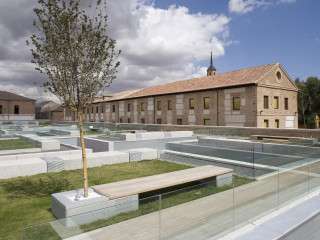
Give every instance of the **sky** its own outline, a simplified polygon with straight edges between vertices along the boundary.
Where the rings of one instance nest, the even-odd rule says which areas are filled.
[[[210,63],[210,54],[211,48],[213,53],[213,64],[217,70],[217,74],[262,65],[279,62],[294,81],[297,77],[304,81],[311,76],[320,77],[320,20],[318,16],[320,8],[320,0],[152,0],[108,0],[108,27],[109,35],[117,41],[116,48],[122,50],[119,57],[120,65],[116,78],[105,93],[112,93],[205,76]],[[33,8],[38,6],[37,0],[0,0],[0,90],[10,91],[33,99],[44,98],[55,100],[54,96],[47,93],[40,87],[47,79],[45,75],[41,74],[34,69],[35,65],[31,63],[32,58],[30,48],[25,44],[32,34],[37,33],[32,21],[36,19]]]

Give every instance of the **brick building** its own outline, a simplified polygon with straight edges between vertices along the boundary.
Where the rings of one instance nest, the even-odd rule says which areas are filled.
[[[34,120],[35,118],[35,100],[6,91],[0,91],[0,121],[23,121]]]
[[[211,63],[207,71],[207,76],[129,91],[122,92],[107,96],[96,97],[91,106],[83,112],[84,121],[100,122],[160,124],[197,125],[228,126],[255,127],[286,128],[298,128],[297,94],[298,90],[293,81],[280,64],[276,63],[229,72],[216,75],[216,69],[212,64],[212,54]],[[75,114],[65,110],[65,120],[75,120]]]

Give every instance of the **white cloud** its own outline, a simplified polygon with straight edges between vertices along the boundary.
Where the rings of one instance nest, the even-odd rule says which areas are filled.
[[[211,40],[213,44],[213,56],[216,58],[225,54],[225,47],[233,43],[228,39],[229,35],[228,27],[230,19],[222,14],[191,14],[187,8],[173,5],[166,9],[156,8],[151,1],[141,0],[124,0],[118,1],[108,0],[108,26],[110,36],[117,40],[116,48],[123,50],[119,58],[121,64],[118,70],[117,77],[111,85],[109,92],[115,92],[133,89],[206,75],[206,69],[209,63]],[[34,70],[35,65],[30,64],[31,56],[29,49],[25,46],[25,42],[35,31],[31,24],[36,17],[32,11],[36,4],[34,0],[18,0],[26,6],[19,16],[19,22],[14,16],[6,13],[19,9],[19,5],[12,1],[0,5],[0,29],[5,37],[0,40],[0,89],[11,90],[16,93],[31,97],[41,96],[45,94],[33,85],[34,81],[39,87],[46,77]],[[206,66],[201,66],[202,60],[207,60]]]
[[[271,3],[266,2],[263,0],[230,0],[228,5],[229,7],[229,11],[232,12],[236,13],[243,14],[247,13],[253,10],[258,7],[263,6],[269,5]],[[291,0],[287,0],[289,1]]]
[[[190,14],[188,8],[184,7],[176,7],[174,4],[167,9],[159,9],[147,4],[138,5],[138,2],[134,5],[132,1],[126,0],[132,4],[117,3],[119,1],[112,1],[112,10],[109,15],[109,19],[112,19],[110,26],[112,30],[119,29],[118,23],[121,27],[121,31],[112,32],[117,40],[117,47],[123,51],[119,59],[121,64],[117,78],[112,85],[111,90],[117,91],[123,88],[137,88],[196,77],[207,75],[203,68],[198,66],[201,61],[208,60],[209,65],[210,47],[210,40],[213,44],[213,54],[215,58],[225,54],[225,42],[229,35],[228,24],[230,19],[224,15],[212,14]],[[118,7],[124,12],[119,14]]]
[[[295,0],[278,0],[277,4],[278,3],[293,3],[297,1]]]

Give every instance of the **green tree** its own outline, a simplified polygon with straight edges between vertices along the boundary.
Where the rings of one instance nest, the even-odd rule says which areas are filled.
[[[314,128],[315,126],[315,116],[320,113],[320,80],[316,77],[310,77],[305,81],[300,81],[300,79],[296,79],[295,83],[299,89],[298,100],[299,122],[304,124],[306,128]]]
[[[95,96],[111,84],[112,80],[115,79],[116,70],[120,63],[116,60],[121,51],[116,52],[115,47],[116,41],[110,38],[107,33],[106,0],[91,1],[96,4],[84,7],[79,0],[38,0],[39,7],[34,9],[34,11],[38,18],[34,24],[39,33],[31,36],[33,62],[38,66],[35,69],[48,76],[49,80],[43,84],[44,88],[57,96],[65,107],[76,113],[79,127],[82,151],[84,178],[84,197],[88,196],[87,162],[83,134],[83,126],[82,113],[84,109],[88,107]]]

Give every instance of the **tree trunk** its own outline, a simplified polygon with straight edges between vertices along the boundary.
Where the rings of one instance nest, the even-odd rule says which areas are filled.
[[[83,126],[82,117],[82,113],[80,110],[77,115],[78,115],[78,123],[80,134],[80,139],[82,151],[83,166],[84,180],[84,197],[87,198],[88,196],[88,187],[87,170],[87,163],[85,147],[84,141]]]

